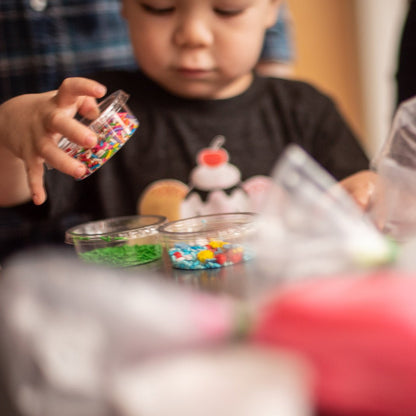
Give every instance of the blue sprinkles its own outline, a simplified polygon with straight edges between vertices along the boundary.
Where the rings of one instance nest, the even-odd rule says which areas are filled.
[[[223,247],[212,250],[215,256],[219,255],[223,255],[223,261],[219,262],[218,263],[217,258],[209,258],[204,261],[200,261],[197,256],[202,251],[207,251],[210,247],[207,245],[189,245],[185,243],[176,243],[175,246],[168,251],[173,267],[181,269],[191,270],[214,269],[242,262],[251,260],[253,256],[240,245],[226,244]],[[227,256],[227,252],[234,250],[240,251],[241,255],[237,261],[232,261]]]

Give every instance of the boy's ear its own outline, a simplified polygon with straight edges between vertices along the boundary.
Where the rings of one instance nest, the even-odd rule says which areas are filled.
[[[277,19],[281,2],[281,0],[269,0],[269,7],[266,24],[266,27],[269,28],[274,25]]]

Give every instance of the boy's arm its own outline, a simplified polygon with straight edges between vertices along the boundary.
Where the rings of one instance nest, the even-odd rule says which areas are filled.
[[[0,147],[0,207],[6,207],[21,204],[29,200],[30,198],[30,191],[26,177],[25,166],[23,160],[17,158],[7,149],[1,146]],[[2,113],[2,109],[0,107],[0,113]],[[2,119],[0,114],[0,124]],[[0,136],[4,134],[0,132]]]
[[[31,94],[19,96],[3,103],[0,108],[0,206],[4,207],[17,205],[32,199],[35,204],[42,204],[46,198],[43,179],[44,163],[76,178],[81,177],[85,172],[85,165],[65,154],[57,145],[61,137],[65,136],[71,141],[85,147],[92,147],[96,142],[96,136],[89,128],[74,119],[76,112],[87,118],[96,118],[98,109],[95,99],[103,96],[106,91],[105,87],[95,81],[83,78],[68,78],[63,82],[58,90],[40,94]]]
[[[339,183],[353,198],[357,203],[363,210],[368,210],[371,198],[374,191],[377,177],[377,175],[375,172],[368,170],[364,170],[349,176],[343,180]]]

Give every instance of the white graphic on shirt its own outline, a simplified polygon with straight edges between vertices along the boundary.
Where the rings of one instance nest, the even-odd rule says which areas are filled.
[[[225,141],[224,136],[215,136],[210,146],[199,151],[196,157],[197,166],[191,171],[188,185],[176,180],[170,179],[156,181],[147,187],[138,203],[138,214],[157,214],[166,216],[169,221],[199,215],[234,212],[258,212],[262,206],[266,195],[272,184],[271,178],[263,175],[254,176],[241,183],[241,173],[238,167],[229,162],[229,153],[222,147]]]
[[[181,204],[181,217],[185,218],[196,215],[205,215],[217,213],[221,213],[245,211],[251,211],[251,204],[248,196],[241,186],[241,174],[239,169],[235,166],[229,163],[229,157],[228,153],[222,146],[225,140],[223,136],[216,136],[209,147],[203,149],[196,155],[197,166],[191,171],[190,178],[190,191]]]

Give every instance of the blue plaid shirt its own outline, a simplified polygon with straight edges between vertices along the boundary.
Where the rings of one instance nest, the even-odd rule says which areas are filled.
[[[84,76],[103,69],[137,68],[131,48],[126,25],[120,14],[120,0],[0,0],[0,103],[9,98],[23,93],[40,92],[55,89],[66,76]]]
[[[261,53],[261,57],[263,60],[276,61],[284,63],[289,63],[293,62],[295,55],[292,23],[290,11],[287,2],[282,2],[279,12],[278,18],[274,25],[269,29],[266,32],[263,48]]]

